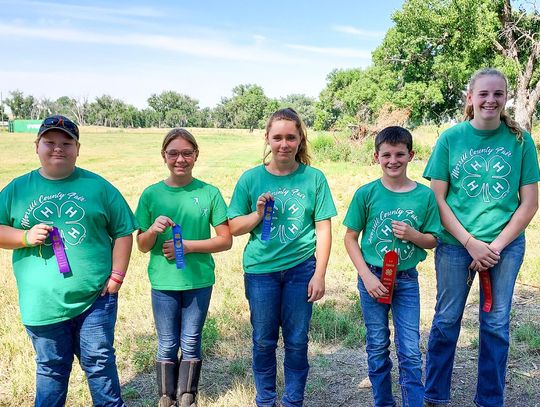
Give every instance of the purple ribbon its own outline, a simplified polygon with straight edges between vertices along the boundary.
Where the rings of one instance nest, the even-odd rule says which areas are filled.
[[[70,268],[65,251],[65,247],[57,227],[53,227],[53,230],[51,234],[52,243],[52,247],[57,261],[60,273],[68,273],[71,271]]]

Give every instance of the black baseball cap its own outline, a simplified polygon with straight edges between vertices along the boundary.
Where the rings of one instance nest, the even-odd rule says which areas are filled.
[[[65,133],[74,139],[78,141],[79,139],[79,130],[77,125],[67,117],[60,115],[54,115],[44,119],[39,129],[37,137],[39,139],[42,135],[51,130],[57,130],[61,131]]]

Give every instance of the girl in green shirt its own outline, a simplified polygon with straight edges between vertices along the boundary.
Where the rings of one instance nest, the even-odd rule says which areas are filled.
[[[305,125],[293,109],[287,108],[275,112],[267,122],[265,138],[270,150],[265,157],[271,156],[270,161],[247,171],[240,178],[235,188],[228,212],[229,222],[232,234],[236,236],[249,233],[250,237],[244,252],[243,260],[246,294],[250,307],[253,332],[253,370],[256,389],[256,405],[265,407],[276,406],[276,349],[281,325],[285,351],[284,371],[285,387],[281,403],[285,407],[302,406],[309,367],[307,357],[309,324],[312,312],[312,304],[324,295],[326,270],[331,244],[331,217],[337,215],[327,182],[322,172],[310,166]],[[274,202],[268,239],[263,240],[262,223],[266,202]]]
[[[140,198],[136,213],[140,228],[137,238],[139,250],[150,253],[148,272],[152,288],[152,306],[158,338],[158,346],[156,367],[158,386],[160,396],[159,407],[166,407],[176,405],[183,407],[195,406],[195,397],[197,393],[201,367],[201,343],[202,331],[209,305],[213,285],[215,281],[214,264],[211,253],[227,250],[232,246],[232,239],[227,222],[226,205],[218,189],[193,177],[192,171],[199,154],[197,142],[191,133],[184,129],[173,129],[166,136],[162,145],[161,155],[169,170],[168,178],[146,188]],[[172,228],[175,224],[182,227],[184,268],[177,268],[172,240]],[[210,227],[215,228],[216,236],[212,237]],[[177,356],[181,349],[181,359]]]
[[[452,371],[456,346],[460,330],[461,320],[472,280],[477,272],[487,272],[491,281],[492,303],[490,311],[479,311],[480,326],[477,389],[474,401],[477,406],[491,407],[504,405],[505,376],[509,345],[509,318],[515,281],[524,256],[525,244],[524,231],[537,210],[539,170],[535,147],[530,135],[519,127],[504,111],[507,98],[507,80],[502,73],[494,69],[485,69],[473,74],[468,87],[464,121],[445,131],[438,140],[424,173],[425,177],[430,180],[438,205],[444,230],[435,253],[437,280],[437,302],[429,340],[426,361],[425,400],[432,405],[443,405],[449,403]],[[489,292],[481,289],[481,303],[489,300]]]

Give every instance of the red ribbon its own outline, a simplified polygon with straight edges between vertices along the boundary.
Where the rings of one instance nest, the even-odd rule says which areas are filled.
[[[480,271],[479,274],[480,282],[483,293],[484,300],[482,306],[482,310],[485,312],[490,312],[492,305],[492,293],[490,276],[488,270]]]
[[[390,304],[392,300],[393,289],[397,271],[398,261],[398,256],[396,251],[391,250],[386,253],[383,260],[383,264],[381,276],[381,282],[388,291],[387,295],[379,297],[377,300],[378,302],[386,304]]]

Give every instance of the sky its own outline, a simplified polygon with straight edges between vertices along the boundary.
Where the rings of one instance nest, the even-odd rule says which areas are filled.
[[[240,84],[256,84],[261,86],[268,97],[277,98],[292,94],[303,94],[316,98],[325,86],[327,76],[333,69],[360,68],[370,65],[372,51],[382,43],[385,33],[393,25],[391,14],[402,7],[403,0],[364,1],[360,0],[238,1],[234,0],[166,1],[143,2],[139,1],[8,1],[0,0],[0,91],[4,99],[15,89],[37,97],[55,99],[64,95],[91,100],[105,93],[141,108],[146,107],[148,96],[170,89],[197,99],[201,107],[214,107],[224,97],[231,97],[233,87]]]

